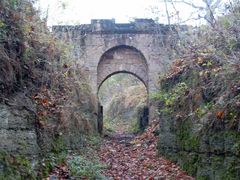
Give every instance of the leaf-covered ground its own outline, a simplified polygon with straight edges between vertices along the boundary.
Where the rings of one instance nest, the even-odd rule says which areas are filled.
[[[111,179],[139,179],[137,180],[146,179],[159,179],[166,180],[164,179],[185,180],[190,180],[194,179],[181,170],[178,166],[158,155],[156,147],[157,145],[158,136],[156,136],[158,124],[153,122],[152,125],[148,128],[146,132],[138,136],[129,135],[125,134],[117,134],[106,137],[103,142],[98,154],[102,162],[107,164],[108,168],[102,172],[104,176],[108,177]]]
[[[157,122],[153,122],[149,127],[143,134],[135,136],[136,135],[122,133],[114,134],[109,135],[104,138],[99,150],[95,149],[92,153],[92,157],[98,156],[102,164],[107,165],[101,172],[102,176],[101,179],[112,180],[112,179],[117,180],[121,179],[122,180],[165,180],[194,180],[194,178],[189,176],[183,171],[175,164],[164,158],[159,155],[156,147],[158,138],[158,127],[159,127]],[[63,163],[55,167],[50,175],[46,180],[55,179],[92,179],[92,178],[83,176],[75,177],[71,173],[67,164]]]

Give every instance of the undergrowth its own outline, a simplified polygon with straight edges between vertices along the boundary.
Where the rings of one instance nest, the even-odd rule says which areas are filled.
[[[80,179],[84,178],[91,179],[105,179],[101,174],[101,170],[105,169],[106,167],[107,166],[102,164],[97,160],[90,160],[80,155],[73,155],[67,162],[68,165],[72,176],[75,178]]]
[[[102,139],[99,135],[95,134],[97,135],[84,135],[82,136],[83,140],[83,147],[82,147],[77,151],[73,152],[69,154],[67,160],[66,158],[66,163],[68,166],[72,177],[78,179],[86,178],[89,179],[105,179],[101,174],[101,170],[102,170],[108,167],[102,163],[101,164],[96,155],[100,148],[101,143]]]
[[[37,173],[29,159],[28,159],[24,156],[18,155],[14,156],[4,151],[0,151],[0,180],[3,180],[7,179],[11,180],[20,179],[30,179],[28,180],[36,179],[37,175]]]

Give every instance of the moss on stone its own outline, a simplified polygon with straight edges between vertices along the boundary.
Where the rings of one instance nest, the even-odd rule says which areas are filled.
[[[9,180],[27,179],[32,180],[37,179],[37,175],[33,168],[31,163],[30,160],[23,156],[18,155],[16,156],[10,154],[4,151],[0,151],[0,179],[11,179]]]
[[[195,180],[208,180],[210,179],[206,176],[200,176],[195,178],[197,179]]]
[[[199,138],[194,134],[191,131],[191,126],[192,126],[190,121],[189,120],[185,120],[181,122],[180,123],[177,128],[176,131],[177,143],[180,148],[180,149],[184,150],[198,151],[200,144]]]
[[[236,180],[240,179],[240,160],[238,158],[234,157],[225,157],[224,162],[224,169],[222,169],[221,174],[221,175],[220,179],[225,180],[233,180],[237,179]]]
[[[194,176],[197,172],[197,171],[199,164],[199,158],[198,154],[194,153],[185,153],[184,157],[183,155],[182,158],[186,158],[187,159],[183,160],[183,162],[182,166],[185,171],[187,171],[190,175]]]
[[[233,153],[237,156],[240,156],[240,133],[236,131],[232,131],[234,130],[230,131],[226,131],[224,132],[225,146],[225,151],[227,148],[227,151],[231,151]]]

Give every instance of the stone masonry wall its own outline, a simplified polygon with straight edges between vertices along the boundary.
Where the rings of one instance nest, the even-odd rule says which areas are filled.
[[[35,123],[36,118],[33,113],[28,110],[34,108],[30,99],[23,98],[20,94],[14,97],[6,104],[0,104],[0,147],[1,151],[4,150],[12,154],[26,154],[32,156],[30,157],[38,156],[40,152],[40,149],[37,142],[37,134],[35,130],[36,121]]]
[[[90,75],[89,78],[93,92],[97,94],[98,86],[102,83],[98,81],[98,74],[107,70],[104,68],[100,67],[101,72],[97,71],[98,69],[99,62],[102,57],[108,50],[124,46],[129,48],[133,48],[142,54],[146,62],[145,67],[142,67],[142,71],[136,75],[141,78],[145,77],[144,81],[149,93],[153,92],[157,89],[158,74],[167,70],[168,65],[171,61],[171,54],[169,51],[173,42],[172,40],[177,38],[174,27],[160,24],[156,24],[152,19],[136,19],[134,22],[126,24],[116,24],[114,20],[92,20],[91,24],[74,26],[53,26],[53,32],[57,37],[64,40],[74,46],[72,53],[77,61],[87,70]],[[119,71],[127,71],[134,74],[141,69],[140,64],[136,64],[132,61],[136,58],[130,59],[119,59],[122,65],[117,66],[113,65],[111,73]],[[126,69],[126,63],[128,62],[134,65],[130,69]],[[104,77],[100,80],[100,81],[104,80]]]
[[[113,74],[117,72],[129,72],[135,75],[136,76],[147,86],[148,82],[148,67],[145,59],[142,55],[141,53],[134,49],[130,48],[126,46],[119,46],[121,47],[111,49],[104,54],[101,59],[98,65],[97,74],[98,81],[97,83],[98,87],[102,85],[100,84],[103,83],[105,79],[106,79]]]

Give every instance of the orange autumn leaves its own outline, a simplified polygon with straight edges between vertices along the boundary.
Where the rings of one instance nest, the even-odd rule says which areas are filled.
[[[49,106],[51,104],[49,99],[46,97],[40,95],[40,94],[36,94],[31,98],[35,100],[36,103],[37,101],[37,104],[40,104],[45,107]]]
[[[216,118],[219,120],[223,119],[224,115],[224,111],[219,111],[217,112],[216,113]]]
[[[42,92],[37,94],[35,94],[32,98],[35,102],[37,105],[37,113],[40,126],[43,127],[47,125],[47,121],[46,120],[48,116],[49,112],[57,112],[56,104],[55,104],[51,98],[44,95],[44,92],[47,92],[45,91]]]

